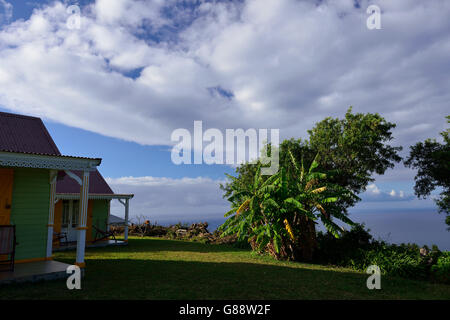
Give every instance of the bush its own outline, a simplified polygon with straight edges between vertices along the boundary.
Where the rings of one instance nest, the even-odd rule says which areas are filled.
[[[363,259],[364,251],[370,248],[372,237],[369,232],[369,230],[365,230],[363,225],[357,224],[351,230],[344,233],[341,238],[337,239],[332,235],[328,233],[318,232],[317,239],[318,245],[318,249],[315,254],[314,261],[321,263],[325,263],[343,266],[348,266]]]
[[[437,260],[436,264],[431,267],[433,277],[436,281],[450,284],[450,252],[446,252],[442,253],[442,254]]]
[[[381,273],[415,279],[428,279],[433,278],[441,282],[448,278],[450,267],[450,256],[449,252],[441,253],[437,247],[433,246],[432,250],[426,247],[420,248],[415,244],[400,244],[402,245],[389,244],[383,241],[374,240],[370,234],[370,230],[366,230],[363,225],[357,224],[349,231],[345,232],[341,238],[337,239],[331,235],[322,233],[318,233],[318,249],[315,258],[316,262],[324,264],[331,264],[339,266],[348,267],[358,270],[365,271],[369,265],[376,265],[380,267]]]
[[[376,243],[371,249],[365,252],[365,256],[362,263],[359,267],[364,270],[371,264],[377,265],[380,267],[382,274],[387,274],[400,276],[408,278],[423,279],[428,277],[429,271],[429,267],[426,259],[422,258],[420,255],[418,246],[409,244],[395,245],[383,243]]]

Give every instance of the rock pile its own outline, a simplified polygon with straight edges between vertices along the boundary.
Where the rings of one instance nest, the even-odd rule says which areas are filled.
[[[129,228],[129,235],[161,237],[171,239],[175,239],[196,241],[200,241],[205,243],[224,244],[231,244],[236,242],[236,236],[231,236],[221,237],[219,232],[217,230],[212,233],[208,231],[208,223],[206,222],[194,223],[189,226],[180,224],[172,225],[167,227],[153,224],[147,221],[141,224],[131,224]],[[123,227],[114,227],[117,234],[123,233],[124,229]]]
[[[189,226],[184,226],[180,224],[173,225],[169,226],[162,226],[149,223],[147,221],[141,224],[131,224],[129,227],[129,235],[144,236],[151,236],[173,238],[187,239],[198,238],[204,238],[212,241],[215,236],[208,231],[208,222],[199,223],[195,223]],[[110,229],[114,229],[116,234],[120,234],[124,232],[124,226],[111,226]]]

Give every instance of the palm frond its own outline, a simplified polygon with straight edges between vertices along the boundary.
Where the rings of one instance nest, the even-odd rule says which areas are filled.
[[[287,219],[283,219],[285,220],[283,221],[285,225],[286,230],[288,233],[292,241],[295,241],[295,239],[294,235],[293,230]]]
[[[309,180],[307,184],[305,186],[304,190],[307,191],[314,185],[318,183],[318,180],[316,179],[313,179]]]
[[[318,160],[319,154],[317,153],[313,161],[312,162],[308,171],[308,173],[310,173],[319,166]]]
[[[321,219],[323,223],[326,228],[335,238],[339,238],[340,237],[340,233],[342,230],[339,226],[330,220],[323,216],[321,216]]]
[[[328,187],[323,186],[325,187],[321,187],[311,191],[311,193],[317,194],[320,193],[324,192],[327,188]]]
[[[248,199],[242,203],[236,212],[237,216],[238,215],[245,210],[248,209],[249,205],[251,200],[249,199]]]

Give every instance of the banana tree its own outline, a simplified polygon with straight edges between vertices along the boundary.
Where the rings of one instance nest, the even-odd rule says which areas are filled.
[[[288,174],[281,174],[279,185],[279,198],[278,196],[279,211],[282,215],[283,223],[285,227],[290,255],[290,258],[294,259],[311,260],[316,246],[316,225],[318,220],[321,220],[326,229],[336,237],[339,237],[343,230],[333,221],[334,217],[350,225],[355,224],[335,206],[336,203],[350,197],[356,197],[352,192],[338,185],[327,182],[327,176],[334,172],[325,173],[318,171],[318,166],[317,155],[307,170],[302,162],[299,164],[289,149],[288,151],[291,165],[287,166]]]
[[[269,212],[265,212],[265,201],[269,201],[277,186],[273,183],[279,178],[279,173],[266,178],[261,175],[261,167],[258,166],[252,183],[247,185],[237,183],[233,185],[233,193],[228,199],[232,204],[231,210],[225,214],[225,217],[229,217],[223,225],[218,229],[222,231],[222,236],[234,234],[241,240],[248,239],[252,243],[252,248],[256,250],[262,248],[264,243],[267,243],[268,237],[261,238],[265,234],[271,235],[272,223],[272,218],[269,214]],[[230,175],[226,175],[232,180],[238,179]]]
[[[350,192],[341,187],[326,182],[327,174],[317,171],[318,163],[316,158],[307,170],[303,167],[303,160],[300,165],[289,150],[290,163],[282,165],[278,173],[267,178],[261,175],[260,165],[256,170],[252,184],[243,185],[238,183],[233,184],[234,188],[232,194],[228,199],[232,204],[231,210],[224,216],[230,217],[219,229],[223,231],[223,235],[236,234],[239,239],[248,239],[254,250],[266,251],[278,259],[310,260],[316,245],[316,236],[315,225],[317,220],[321,220],[329,232],[338,237],[342,230],[333,221],[333,216],[351,225],[354,223],[338,210],[334,210],[333,204],[343,198],[355,196]],[[238,179],[230,175],[229,179]]]

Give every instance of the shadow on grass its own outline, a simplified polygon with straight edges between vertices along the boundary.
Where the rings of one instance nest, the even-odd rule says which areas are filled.
[[[191,242],[187,241],[158,238],[142,237],[144,238],[130,239],[127,246],[112,246],[97,248],[88,248],[87,251],[94,252],[114,253],[115,252],[158,252],[169,251],[176,252],[180,251],[189,252],[205,253],[218,252],[247,251],[248,250],[235,247],[231,245],[221,244],[207,244],[199,242]]]
[[[0,287],[0,299],[7,299],[384,299],[450,299],[450,286],[434,285],[428,283],[395,278],[382,278],[382,290],[368,290],[366,286],[367,276],[363,274],[325,270],[317,270],[251,263],[230,263],[129,259],[87,259],[86,277],[82,281],[82,290],[68,290],[64,281],[58,281],[6,286]]]

